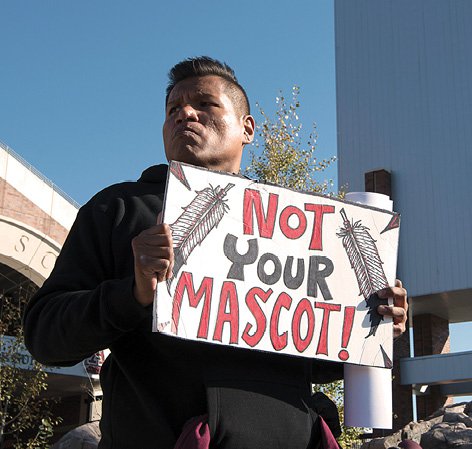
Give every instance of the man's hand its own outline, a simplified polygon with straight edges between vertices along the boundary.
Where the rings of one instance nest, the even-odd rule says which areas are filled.
[[[134,255],[134,270],[135,276],[134,295],[137,301],[144,306],[150,305],[153,301],[158,282],[161,282],[172,277],[172,270],[174,259],[171,230],[168,224],[157,224],[143,231],[132,240],[132,247]]]
[[[378,292],[377,293],[380,298],[393,298],[393,306],[384,305],[380,305],[377,310],[379,314],[386,316],[391,316],[393,320],[394,337],[398,337],[406,330],[407,312],[408,310],[407,293],[406,289],[402,287],[402,283],[398,278],[395,282],[395,287],[388,287]]]

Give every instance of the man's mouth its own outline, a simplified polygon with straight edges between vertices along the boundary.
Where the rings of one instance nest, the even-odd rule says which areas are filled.
[[[191,136],[196,137],[194,136],[199,136],[199,132],[194,127],[187,125],[183,126],[180,126],[176,128],[174,132],[174,136]]]

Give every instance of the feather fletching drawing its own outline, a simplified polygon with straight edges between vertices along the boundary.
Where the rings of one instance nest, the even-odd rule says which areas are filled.
[[[215,189],[211,185],[198,192],[190,204],[182,208],[183,212],[171,226],[173,240],[174,256],[173,277],[167,281],[167,288],[170,295],[170,288],[173,280],[179,272],[196,246],[202,243],[213,228],[217,227],[224,215],[230,209],[224,198],[229,190],[235,185],[229,182],[226,187],[222,189],[218,185]]]
[[[191,190],[191,188],[187,179],[185,175],[185,173],[181,164],[174,161],[170,164],[170,170],[173,175],[189,190]]]
[[[381,232],[381,234],[382,234],[393,229],[395,229],[399,227],[400,225],[400,215],[398,214],[394,214],[391,219],[387,225]]]
[[[384,367],[388,368],[392,368],[393,367],[393,363],[384,349],[382,345],[380,345],[380,347],[383,359],[384,365]]]
[[[342,238],[342,242],[350,262],[351,266],[355,273],[361,294],[365,299],[369,309],[368,312],[371,325],[370,331],[366,337],[375,336],[378,326],[384,317],[377,312],[377,307],[381,304],[388,304],[388,300],[379,298],[375,292],[388,286],[388,282],[382,267],[383,263],[380,258],[375,242],[369,232],[369,228],[363,225],[360,220],[351,223],[347,217],[345,210],[342,208],[340,212],[343,219],[343,226],[337,236]]]

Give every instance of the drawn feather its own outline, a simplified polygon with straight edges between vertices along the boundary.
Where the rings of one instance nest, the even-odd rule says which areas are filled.
[[[215,189],[211,185],[198,192],[190,204],[182,208],[183,212],[171,226],[173,240],[174,254],[173,278],[167,280],[167,286],[169,293],[172,282],[179,272],[181,268],[187,261],[194,248],[204,240],[213,228],[217,227],[224,215],[229,209],[224,198],[229,190],[235,185],[230,182],[223,190],[218,185]]]
[[[380,347],[383,359],[385,369],[386,368],[390,368],[390,370],[393,366],[393,363],[384,349],[382,345],[380,345]]]
[[[181,164],[177,162],[173,161],[171,161],[170,166],[170,170],[173,175],[189,190],[191,190],[189,183],[185,175],[185,173]]]
[[[396,213],[391,218],[391,219],[387,225],[381,232],[380,234],[384,234],[383,233],[399,227],[400,225],[400,214]]]
[[[361,295],[365,298],[366,303],[369,308],[368,312],[371,325],[371,328],[366,338],[375,334],[379,324],[383,320],[383,316],[377,313],[377,308],[379,304],[388,304],[388,300],[381,299],[374,293],[388,286],[388,283],[382,267],[383,263],[380,258],[375,242],[369,232],[369,228],[361,224],[361,220],[351,223],[348,219],[345,210],[342,208],[340,212],[343,219],[343,227],[337,235],[342,238],[342,242],[357,280]]]

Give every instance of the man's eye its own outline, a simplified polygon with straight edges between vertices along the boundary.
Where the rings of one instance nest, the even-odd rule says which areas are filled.
[[[170,115],[174,113],[175,111],[176,113],[177,107],[175,106],[172,107],[168,109],[168,114]]]

